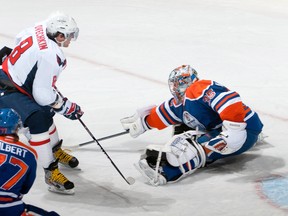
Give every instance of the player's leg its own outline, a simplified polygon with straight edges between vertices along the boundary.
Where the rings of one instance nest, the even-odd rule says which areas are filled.
[[[79,163],[78,159],[74,156],[71,155],[62,149],[62,147],[61,149],[63,140],[61,139],[60,141],[58,133],[57,128],[53,120],[54,113],[51,113],[51,108],[47,106],[48,107],[43,107],[43,109],[47,114],[47,115],[50,120],[49,126],[50,124],[49,130],[50,142],[52,147],[53,153],[55,159],[58,159],[59,163],[60,163],[66,166],[73,168],[77,167]]]
[[[70,181],[59,171],[58,166],[58,160],[55,161],[50,140],[49,129],[53,123],[52,117],[54,113],[48,113],[32,99],[21,93],[18,92],[14,93],[8,94],[1,97],[0,104],[1,106],[6,107],[13,108],[20,116],[24,126],[29,128],[30,134],[30,138],[29,142],[33,148],[37,151],[38,157],[38,163],[44,168],[45,172],[45,181],[48,185],[50,190],[52,186],[53,187],[58,188],[61,192],[65,190],[68,193],[73,193],[74,184]]]

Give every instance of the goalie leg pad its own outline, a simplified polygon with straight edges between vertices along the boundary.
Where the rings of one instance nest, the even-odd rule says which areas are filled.
[[[143,176],[147,179],[149,184],[151,184],[155,186],[176,182],[197,170],[199,168],[205,166],[206,160],[206,155],[201,145],[195,141],[195,134],[192,137],[186,134],[178,135],[175,136],[168,142],[163,146],[157,145],[151,145],[147,146],[146,152],[142,157],[138,164],[137,168]]]

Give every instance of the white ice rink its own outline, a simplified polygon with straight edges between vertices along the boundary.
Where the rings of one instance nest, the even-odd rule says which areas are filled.
[[[55,211],[64,216],[89,215],[110,216],[118,215],[131,216],[206,216],[210,215],[229,216],[279,216],[288,215],[288,143],[287,139],[288,117],[288,1],[284,0],[144,0],[62,0],[43,1],[35,0],[18,1],[14,0],[7,1],[1,0],[1,10],[0,47],[5,45],[13,46],[13,39],[18,32],[47,17],[53,11],[60,10],[74,17],[80,29],[79,39],[64,50],[69,64],[56,84],[63,94],[80,105],[85,113],[82,119],[97,138],[121,132],[122,128],[119,119],[133,114],[136,109],[151,104],[158,104],[170,97],[167,81],[170,71],[181,64],[189,64],[197,70],[203,79],[212,79],[238,91],[244,102],[258,112],[264,124],[265,142],[257,145],[254,149],[240,156],[219,161],[197,172],[178,183],[159,187],[148,186],[134,167],[146,145],[164,143],[171,137],[171,129],[150,131],[135,139],[125,135],[100,142],[114,162],[126,177],[130,176],[136,179],[136,183],[130,187],[121,177],[97,145],[92,144],[79,148],[73,148],[72,152],[80,161],[81,170],[61,170],[75,185],[75,195],[69,196],[55,194],[47,191],[42,168],[38,167],[38,175],[32,190],[24,198],[25,202]],[[78,121],[71,121],[57,114],[55,120],[60,134],[66,148],[92,139]]]

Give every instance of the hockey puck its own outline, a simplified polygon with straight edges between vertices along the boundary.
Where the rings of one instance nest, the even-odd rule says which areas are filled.
[[[131,177],[129,177],[128,176],[127,181],[130,185],[133,185],[135,183],[135,179]]]

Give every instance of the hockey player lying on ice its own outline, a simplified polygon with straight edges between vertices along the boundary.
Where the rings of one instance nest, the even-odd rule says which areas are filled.
[[[173,97],[158,106],[151,106],[140,109],[132,116],[121,119],[124,130],[129,130],[130,135],[135,138],[146,131],[153,128],[162,129],[174,124],[174,135],[171,140],[164,145],[148,145],[139,162],[137,168],[150,184],[155,185],[163,185],[167,183],[175,182],[212,162],[225,157],[238,155],[250,149],[256,143],[263,126],[256,112],[244,104],[238,93],[212,80],[199,80],[198,76],[196,71],[188,65],[183,65],[173,70],[170,74],[168,84]]]

